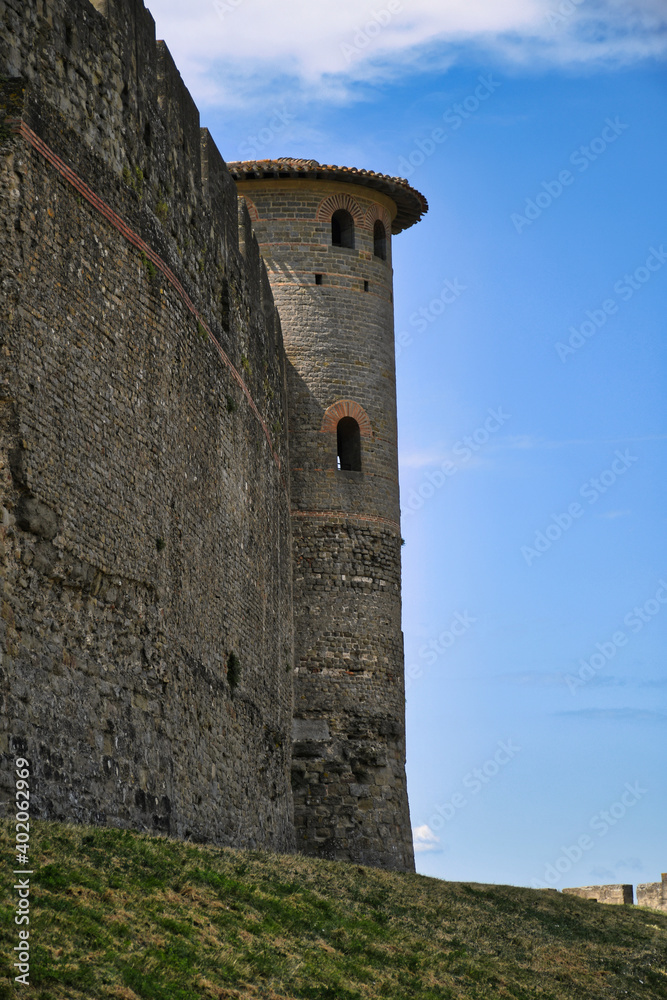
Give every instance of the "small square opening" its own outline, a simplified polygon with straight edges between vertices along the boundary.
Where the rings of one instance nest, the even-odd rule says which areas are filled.
[[[316,273],[315,276],[315,284],[318,285],[322,285],[323,281],[323,275],[320,273]]]

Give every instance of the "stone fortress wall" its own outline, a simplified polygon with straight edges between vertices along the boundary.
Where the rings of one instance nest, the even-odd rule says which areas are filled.
[[[634,900],[633,886],[629,884],[614,884],[562,889],[563,893],[573,895],[602,903],[632,905]],[[661,882],[638,884],[636,891],[636,905],[667,912],[667,873],[662,873]]]
[[[197,839],[289,850],[295,846],[290,788],[293,628],[285,361],[279,321],[249,219],[223,163],[164,45],[155,41],[154,22],[140,0],[0,0],[1,146],[0,532],[2,676],[1,750],[4,801],[8,801],[15,753],[32,759],[35,817],[156,829]]]
[[[303,178],[241,198],[141,0],[0,0],[0,492],[2,792],[10,792],[12,758],[21,753],[33,761],[34,817],[127,826],[229,844],[308,852],[401,869],[414,868],[405,780],[403,660],[400,624],[400,551],[390,235],[416,220],[427,205],[421,195],[387,177],[368,185],[359,171],[338,181]],[[336,469],[336,421],[348,414],[360,421],[363,471]],[[331,247],[331,215],[340,204],[349,206],[356,224],[356,249]],[[373,253],[373,223],[381,219],[387,233],[385,260]]]

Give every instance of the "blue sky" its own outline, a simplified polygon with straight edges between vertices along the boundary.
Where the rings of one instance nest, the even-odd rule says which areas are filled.
[[[408,776],[419,871],[448,879],[562,886],[658,880],[667,863],[667,724],[666,365],[667,203],[664,190],[667,137],[667,16],[659,0],[511,0],[392,0],[361,8],[358,3],[245,0],[153,0],[148,4],[225,159],[294,155],[406,176],[430,201],[426,219],[394,240],[398,391],[404,547],[403,592],[406,648]]]

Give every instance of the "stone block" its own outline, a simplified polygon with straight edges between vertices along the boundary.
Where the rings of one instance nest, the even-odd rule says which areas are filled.
[[[323,719],[294,718],[292,721],[292,739],[295,741],[326,741],[330,739],[330,735],[328,722]]]
[[[19,528],[40,536],[49,541],[55,537],[58,531],[58,519],[54,511],[39,499],[32,497],[22,497],[19,502],[16,509],[16,521]]]

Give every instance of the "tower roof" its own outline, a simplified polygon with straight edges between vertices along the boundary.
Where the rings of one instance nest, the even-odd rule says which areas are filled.
[[[391,198],[397,206],[397,213],[392,224],[392,232],[396,234],[418,222],[428,210],[428,203],[425,197],[404,179],[366,170],[333,165],[324,165],[314,160],[284,157],[276,159],[270,159],[228,162],[227,166],[235,181],[275,178],[302,178],[339,181],[368,187],[381,192]]]

